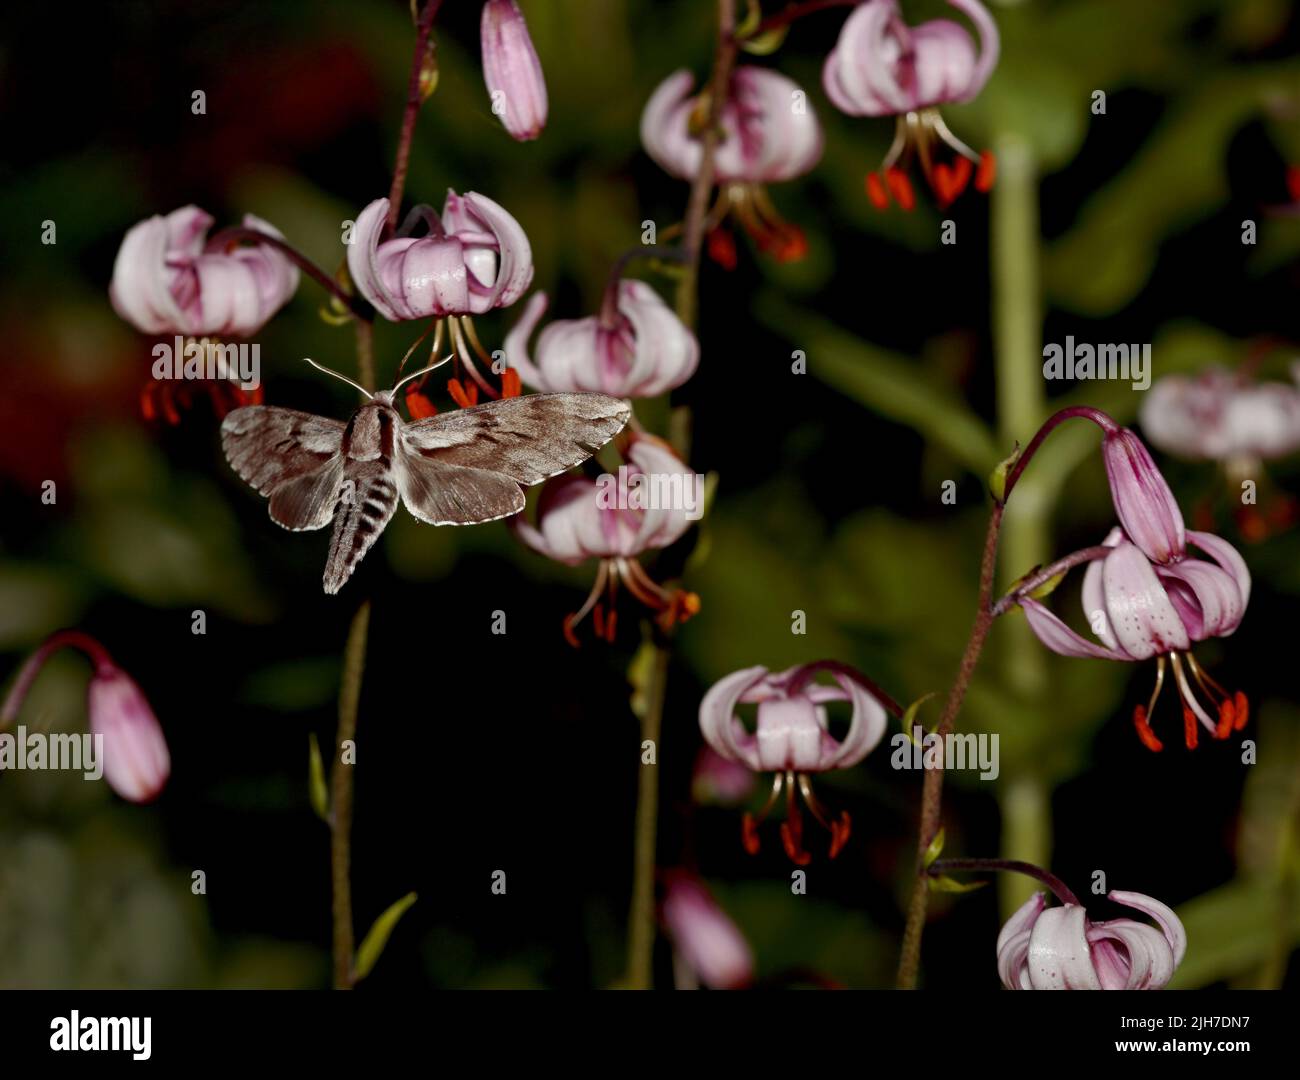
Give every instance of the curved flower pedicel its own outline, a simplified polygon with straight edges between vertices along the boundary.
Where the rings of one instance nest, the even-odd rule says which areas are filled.
[[[598,315],[574,320],[555,320],[541,332],[530,358],[527,343],[548,305],[545,293],[534,294],[505,341],[506,359],[528,385],[545,392],[598,392],[625,398],[654,397],[679,386],[694,374],[700,357],[696,337],[649,285],[637,280],[614,278]]]
[[[998,972],[1004,987],[1014,990],[1157,990],[1166,986],[1186,952],[1187,940],[1183,925],[1172,910],[1159,901],[1139,893],[1113,891],[1108,894],[1111,900],[1152,917],[1159,928],[1128,918],[1092,922],[1083,907],[1072,903],[1046,909],[1044,893],[1036,893],[1006,922],[997,939]]]
[[[547,481],[538,500],[535,526],[520,513],[510,523],[522,541],[541,554],[571,566],[595,557],[600,563],[591,592],[579,610],[564,619],[564,633],[572,645],[579,645],[574,629],[591,613],[597,636],[612,642],[616,634],[616,597],[621,584],[666,627],[687,619],[700,610],[697,594],[656,584],[636,557],[649,550],[665,548],[682,536],[700,514],[703,478],[689,469],[660,438],[634,433],[624,452],[626,463],[616,476],[607,473],[597,481],[581,473],[567,473]]]
[[[758,827],[786,791],[787,819],[779,827],[784,849],[794,864],[807,866],[812,856],[803,848],[803,820],[799,807],[800,797],[817,822],[831,834],[829,857],[836,857],[849,839],[851,824],[847,811],[835,817],[814,794],[809,774],[856,765],[880,742],[886,727],[886,709],[847,667],[824,662],[797,666],[775,674],[760,665],[728,674],[708,691],[701,704],[699,719],[703,737],[714,751],[757,772],[773,772],[772,792],[757,817],[746,812],[741,828],[745,849],[753,855],[760,849]],[[853,706],[850,726],[842,740],[830,735],[825,705],[831,701],[847,701]],[[756,728],[751,733],[734,711],[739,704],[757,704]],[[824,686],[813,681],[819,671],[829,671],[838,686]]]
[[[704,884],[695,877],[681,870],[668,873],[661,909],[664,925],[678,953],[696,979],[708,988],[722,990],[741,989],[749,985],[753,979],[754,963],[752,951],[738,928],[716,902]]]
[[[978,155],[948,129],[939,111],[940,104],[969,102],[983,89],[998,60],[1000,41],[996,24],[980,0],[948,0],[974,24],[979,35],[979,48],[965,28],[948,19],[935,19],[910,28],[902,19],[897,0],[864,0],[849,17],[823,67],[823,87],[836,108],[852,116],[896,116],[896,137],[879,171],[868,174],[865,187],[873,205],[884,211],[891,196],[904,211],[915,207],[915,196],[905,170],[915,159],[941,207],[946,207],[963,192],[974,174],[975,188],[984,193],[992,186],[995,166],[991,154]],[[951,164],[938,158],[945,150],[953,155]]]
[[[1102,445],[1114,503],[1121,523],[1094,553],[1088,555],[1082,594],[1085,616],[1100,645],[1083,638],[1036,599],[1024,594],[1016,597],[1037,637],[1052,650],[1062,655],[1128,661],[1158,658],[1156,684],[1147,705],[1134,708],[1134,723],[1140,738],[1154,752],[1164,748],[1148,723],[1164,684],[1167,666],[1171,666],[1182,702],[1186,746],[1196,748],[1198,720],[1214,737],[1222,739],[1246,726],[1249,705],[1243,692],[1230,693],[1203,670],[1189,650],[1193,642],[1231,635],[1239,625],[1249,600],[1252,579],[1242,557],[1229,543],[1211,533],[1186,531],[1175,499],[1143,444],[1130,430],[1115,428],[1107,433]],[[1208,557],[1208,561],[1189,556],[1188,542]],[[1218,716],[1213,720],[1202,703],[1203,698]]]
[[[299,282],[299,269],[281,252],[264,245],[227,249],[206,239],[214,219],[203,210],[193,205],[138,223],[128,231],[116,256],[109,296],[116,313],[144,333],[195,336],[248,337],[255,333],[294,295]],[[245,215],[243,225],[281,240],[283,236],[271,225],[252,215]]]
[[[546,124],[548,105],[547,91],[543,71],[529,34],[524,16],[515,0],[487,0],[482,9],[480,33],[483,71],[493,109],[511,136],[520,142],[536,139]]]
[[[90,733],[103,738],[103,774],[112,789],[121,797],[137,804],[152,801],[161,792],[170,774],[170,756],[162,730],[146,698],[135,682],[117,666],[108,652],[97,640],[79,631],[67,630],[55,633],[42,643],[21,669],[0,712],[0,731],[14,722],[35,679],[49,658],[62,648],[74,647],[87,655],[94,667],[87,694]]]
[[[500,392],[485,379],[474,358],[490,369],[493,360],[482,347],[470,317],[513,304],[530,286],[534,271],[530,244],[521,226],[503,207],[485,196],[471,192],[461,196],[450,190],[440,217],[429,206],[416,206],[399,229],[387,236],[388,198],[375,199],[358,216],[347,254],[348,269],[360,293],[386,319],[396,322],[430,318],[439,320],[434,345],[435,352],[449,327],[454,354],[478,386],[490,397],[518,394],[518,375],[505,371]],[[477,390],[453,380],[452,394],[463,407],[477,402]],[[422,236],[411,235],[421,224],[426,228]]]
[[[765,188],[767,183],[790,180],[807,172],[820,160],[823,148],[822,129],[798,85],[780,73],[752,66],[740,66],[733,71],[727,99],[720,111],[721,138],[714,156],[715,178],[720,194],[707,219],[710,252],[722,265],[735,266],[734,241],[718,228],[729,213],[761,248],[784,261],[801,257],[808,247],[803,232],[780,217]],[[664,80],[648,100],[641,118],[641,139],[648,154],[663,170],[680,179],[692,180],[698,172],[702,153],[698,129],[706,94],[692,96],[693,78],[689,71],[679,70]]]

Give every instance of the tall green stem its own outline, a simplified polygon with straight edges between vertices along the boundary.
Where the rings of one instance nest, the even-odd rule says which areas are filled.
[[[1047,406],[1042,371],[1042,305],[1040,293],[1040,224],[1037,168],[1031,146],[1016,133],[1003,133],[995,143],[999,174],[991,196],[991,259],[998,429],[1002,445],[1024,444],[1045,417]],[[1051,830],[1049,794],[1042,776],[1027,772],[1003,785],[1000,798],[1003,823],[1001,856],[1039,865],[1050,864]],[[1003,565],[1014,575],[1048,560],[1050,549],[1050,501],[1042,480],[1030,474],[1017,486],[1017,500],[1009,504],[1002,534]],[[1008,691],[1023,701],[1043,702],[1047,688],[1047,660],[1023,619],[1003,620],[999,631],[1002,681]],[[1005,915],[1020,907],[1033,885],[1019,876],[1005,875],[999,878],[999,896]]]
[[[371,606],[368,599],[360,605],[352,621],[343,658],[343,669],[339,700],[339,718],[331,780],[331,863],[333,894],[333,964],[335,989],[350,989],[353,983],[354,930],[350,886],[350,838],[353,792],[352,776],[354,764],[344,762],[345,746],[355,743],[361,686],[363,677]]]

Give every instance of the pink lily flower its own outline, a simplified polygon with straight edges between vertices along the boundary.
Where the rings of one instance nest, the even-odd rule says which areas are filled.
[[[192,205],[138,223],[127,232],[116,258],[109,293],[114,311],[145,334],[248,337],[256,333],[294,294],[299,282],[299,269],[283,253],[263,244],[224,250],[206,241],[214,219],[202,209]],[[243,225],[282,240],[282,233],[254,215],[245,215]]]
[[[499,115],[508,133],[518,141],[528,141],[537,138],[546,124],[548,105],[547,91],[542,68],[529,34],[526,22],[516,0],[487,0],[482,9],[480,34],[484,77],[494,109]]]
[[[888,208],[890,194],[904,211],[913,209],[916,200],[905,169],[915,156],[941,207],[946,207],[962,193],[974,172],[976,189],[986,193],[994,179],[994,162],[991,154],[978,155],[948,129],[937,108],[943,104],[969,102],[982,90],[997,63],[1001,43],[995,22],[979,0],[949,0],[950,4],[968,17],[979,33],[979,49],[966,29],[951,20],[935,19],[910,28],[902,19],[897,0],[864,0],[849,17],[823,67],[823,87],[834,105],[849,116],[896,116],[898,133],[879,174],[874,172],[866,178],[867,193],[878,210]],[[954,155],[952,164],[936,160],[942,146]]]
[[[1159,929],[1129,918],[1092,922],[1083,907],[1072,903],[1046,909],[1044,893],[1036,893],[1006,922],[997,939],[998,971],[1004,987],[1014,990],[1156,990],[1166,986],[1186,953],[1187,939],[1183,925],[1172,910],[1159,901],[1139,893],[1111,891],[1110,899],[1152,917]]]
[[[734,923],[718,905],[702,882],[693,876],[680,871],[669,873],[661,908],[663,922],[679,955],[696,978],[709,989],[726,990],[743,989],[752,982],[754,967],[753,954],[746,940]]]
[[[25,663],[0,711],[0,731],[15,720],[37,675],[51,656],[64,647],[74,647],[87,655],[95,668],[88,686],[88,710],[90,733],[103,737],[103,774],[112,789],[121,797],[136,804],[152,801],[161,791],[170,775],[170,756],[162,730],[146,698],[135,682],[116,665],[105,648],[96,640],[79,631],[65,630],[50,636]]]
[[[708,216],[711,252],[723,262],[734,264],[734,253],[718,227],[730,213],[763,250],[784,261],[802,257],[807,247],[803,231],[783,220],[767,193],[765,184],[793,179],[811,170],[821,158],[823,147],[821,126],[798,85],[777,71],[743,65],[735,69],[719,118],[722,136],[715,155],[715,176],[720,196]],[[647,101],[641,120],[641,138],[648,155],[670,175],[689,181],[697,174],[702,153],[697,128],[704,95],[692,96],[693,76],[681,69],[664,80]]]
[[[599,392],[622,398],[654,397],[683,384],[696,371],[700,349],[694,335],[650,286],[638,280],[613,278],[598,315],[574,320],[557,320],[543,329],[533,350],[536,362],[529,356],[528,341],[547,308],[545,293],[532,296],[521,318],[505,339],[505,357],[528,385],[545,392]]]
[[[416,206],[392,236],[385,235],[390,200],[380,197],[359,213],[347,254],[348,269],[358,290],[388,321],[402,321],[431,318],[438,320],[433,345],[436,354],[448,329],[454,357],[474,382],[467,387],[454,377],[447,387],[463,408],[477,403],[479,389],[491,398],[516,396],[520,390],[518,373],[508,369],[501,374],[500,390],[492,386],[479,367],[493,369],[493,360],[481,343],[471,317],[515,303],[531,285],[534,272],[530,243],[517,220],[498,204],[482,194],[449,191],[441,218],[428,206]],[[408,391],[418,402],[423,380]],[[422,223],[426,227],[423,237],[410,235]]]
[[[1282,383],[1261,383],[1215,366],[1195,376],[1171,375],[1156,381],[1145,397],[1140,414],[1142,429],[1153,444],[1166,452],[1192,460],[1212,460],[1236,465],[1247,474],[1258,461],[1286,456],[1300,449],[1300,388]]]
[[[856,765],[879,743],[886,729],[886,709],[849,670],[838,664],[823,662],[797,666],[775,674],[760,665],[734,672],[713,685],[701,702],[699,720],[704,739],[715,752],[756,772],[773,772],[772,791],[758,816],[746,812],[742,824],[742,841],[748,853],[756,854],[760,847],[758,829],[785,790],[788,819],[779,827],[784,849],[795,865],[808,865],[812,856],[803,848],[803,819],[799,809],[800,797],[817,822],[831,834],[829,857],[835,858],[850,838],[851,821],[847,811],[835,817],[814,794],[809,774]],[[845,700],[853,705],[849,730],[839,741],[829,733],[825,703]],[[756,730],[751,733],[735,713],[738,704],[757,704]],[[812,682],[820,671],[829,672],[838,685],[833,687]]]
[[[656,616],[665,628],[697,614],[700,604],[697,594],[663,587],[652,579],[636,557],[645,552],[665,548],[681,537],[695,520],[689,507],[678,505],[656,506],[646,490],[700,492],[703,478],[689,469],[662,439],[636,432],[623,450],[626,463],[616,476],[607,473],[599,482],[577,471],[547,480],[538,499],[535,526],[522,513],[511,520],[511,526],[525,544],[546,557],[571,566],[593,558],[599,561],[595,582],[583,606],[564,620],[564,636],[577,648],[576,626],[591,612],[597,636],[611,642],[615,640],[617,613],[614,606],[620,584]]]
[[[1135,706],[1134,723],[1140,739],[1152,752],[1164,749],[1148,723],[1165,682],[1167,663],[1172,669],[1182,704],[1187,749],[1196,748],[1198,720],[1218,740],[1244,728],[1249,716],[1247,697],[1239,691],[1231,695],[1202,668],[1190,651],[1192,642],[1231,635],[1240,623],[1249,600],[1251,577],[1242,557],[1230,544],[1213,534],[1191,531],[1186,537],[1190,544],[1209,556],[1209,561],[1190,557],[1183,548],[1167,563],[1153,563],[1129,538],[1125,530],[1116,527],[1103,542],[1108,553],[1090,560],[1083,584],[1083,611],[1100,644],[1083,638],[1037,600],[1027,595],[1016,597],[1036,635],[1050,649],[1061,655],[1135,662],[1157,657],[1156,683],[1147,706]]]

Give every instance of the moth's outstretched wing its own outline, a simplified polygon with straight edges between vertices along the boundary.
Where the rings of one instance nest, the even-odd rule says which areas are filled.
[[[420,521],[434,525],[483,523],[516,514],[526,506],[524,492],[516,480],[500,472],[444,462],[436,457],[422,457],[417,453],[399,448],[395,463],[395,470],[402,499],[410,513]]]
[[[297,531],[323,528],[332,519],[343,480],[343,462],[339,452],[345,425],[334,420],[292,410],[265,406],[249,406],[231,411],[222,423],[222,446],[233,469],[260,494],[270,495],[269,516],[282,527]]]
[[[630,415],[630,405],[619,399],[595,393],[535,394],[504,399],[431,417],[403,426],[401,440],[411,453],[437,463],[502,474],[525,486],[536,484],[591,457],[623,427]]]

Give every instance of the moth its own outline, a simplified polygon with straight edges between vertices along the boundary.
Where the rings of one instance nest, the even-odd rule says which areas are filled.
[[[416,519],[435,526],[484,523],[516,514],[525,506],[524,490],[591,457],[626,425],[631,409],[625,401],[596,393],[537,394],[503,399],[407,423],[393,404],[399,386],[432,368],[411,374],[388,390],[371,393],[349,378],[307,361],[357,388],[367,399],[346,422],[290,409],[257,405],[235,409],[226,415],[221,428],[222,446],[233,471],[269,500],[269,515],[276,524],[293,531],[316,530],[334,523],[323,580],[325,594],[337,594],[394,515],[399,498]]]

